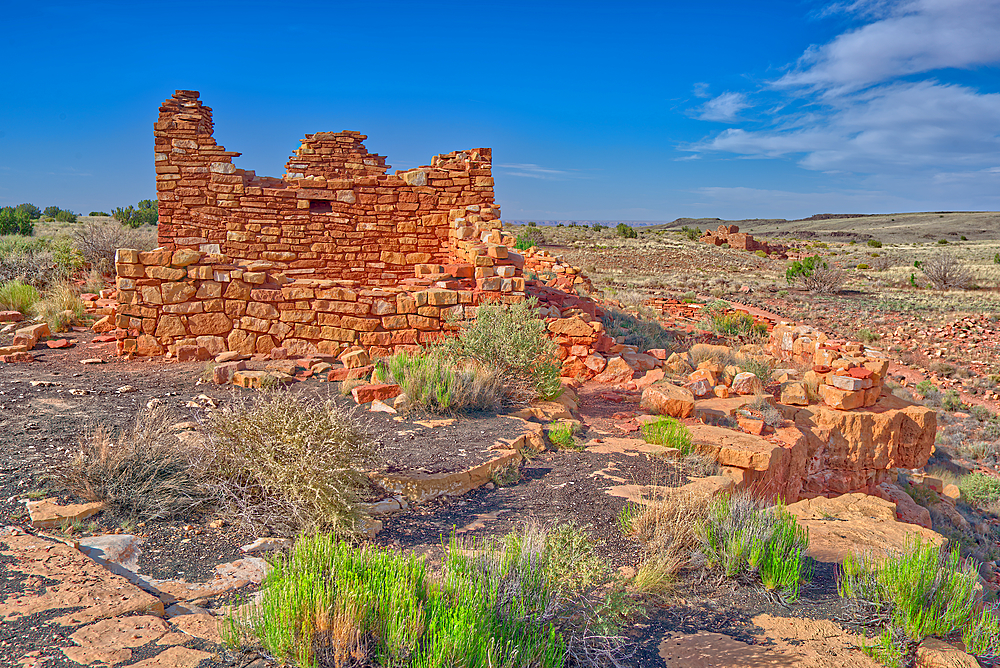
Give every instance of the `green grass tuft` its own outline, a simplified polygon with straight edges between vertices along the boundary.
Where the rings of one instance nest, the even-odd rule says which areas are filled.
[[[646,442],[680,450],[682,455],[689,455],[694,449],[690,432],[685,425],[675,418],[662,416],[655,421],[643,424],[641,430],[643,438]]]
[[[17,311],[29,317],[33,314],[33,308],[42,296],[34,286],[24,284],[17,280],[12,280],[0,284],[0,306],[5,310]]]

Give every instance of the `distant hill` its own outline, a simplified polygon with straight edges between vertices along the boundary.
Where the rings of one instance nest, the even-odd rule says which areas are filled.
[[[596,223],[613,227],[620,222],[650,230],[675,230],[684,227],[699,227],[702,231],[724,225],[734,224],[757,237],[775,237],[856,240],[876,239],[890,243],[906,243],[935,241],[941,239],[959,239],[964,236],[971,240],[1000,240],[1000,212],[939,212],[880,214],[840,214],[824,213],[797,220],[777,219],[756,219],[728,220],[717,218],[679,218],[671,222],[586,220],[534,221],[539,225],[574,224],[591,226]],[[504,221],[513,224],[527,224],[528,221]]]

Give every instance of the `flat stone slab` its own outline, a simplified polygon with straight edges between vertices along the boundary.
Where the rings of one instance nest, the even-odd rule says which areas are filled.
[[[169,625],[163,618],[145,615],[106,619],[81,628],[69,637],[77,646],[64,648],[63,653],[71,660],[85,665],[97,663],[112,665],[131,660],[131,649],[142,646],[159,639],[170,631]]]
[[[56,619],[56,623],[68,626],[78,626],[113,617],[136,613],[162,616],[164,612],[163,603],[156,597],[144,592],[119,575],[115,575],[71,546],[30,535],[0,537],[0,554],[15,559],[7,567],[10,572],[53,580],[54,584],[37,585],[22,592],[10,592],[0,599],[0,620],[12,620],[42,612],[75,608],[81,608]]]
[[[60,505],[55,498],[47,498],[42,500],[26,502],[27,510],[33,527],[42,528],[49,528],[58,527],[65,522],[80,521],[92,516],[104,508],[104,502],[98,502],[79,504]]]

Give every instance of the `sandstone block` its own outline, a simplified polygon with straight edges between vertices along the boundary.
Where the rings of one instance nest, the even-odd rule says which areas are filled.
[[[403,391],[399,385],[391,384],[369,384],[356,387],[351,390],[352,396],[357,404],[364,404],[376,400],[385,401],[400,395]]]
[[[599,375],[595,376],[594,380],[601,383],[612,384],[622,384],[631,380],[635,371],[622,356],[617,356],[609,359],[604,369]]]
[[[809,398],[804,381],[789,381],[781,384],[780,403],[788,405],[794,405],[805,406],[809,404]]]
[[[690,416],[694,409],[695,403],[695,396],[690,390],[667,383],[661,382],[648,387],[643,390],[640,407],[656,414],[667,415],[679,418],[684,418]]]
[[[863,407],[865,403],[865,390],[858,390],[854,391],[841,389],[828,385],[823,385],[819,387],[819,396],[829,407],[839,410],[848,410]]]
[[[43,528],[59,527],[64,522],[81,521],[101,511],[104,507],[104,502],[97,502],[77,504],[60,505],[56,498],[48,498],[37,501],[28,501],[26,505],[32,527]]]
[[[207,335],[227,335],[232,329],[232,322],[224,313],[218,312],[192,315],[188,317],[188,325],[191,334],[196,336]]]
[[[345,368],[358,368],[367,366],[371,364],[371,361],[366,351],[362,350],[347,352],[339,360],[344,364]]]
[[[23,320],[24,316],[20,312],[16,311],[0,311],[0,323],[19,322]]]
[[[327,376],[327,382],[341,382],[345,380],[359,379],[368,377],[374,372],[374,365],[368,365],[366,366],[347,368],[349,367],[335,368],[330,370]]]
[[[827,376],[827,383],[832,386],[839,389],[850,391],[862,390],[870,388],[872,384],[871,380],[867,378],[858,378],[853,376],[833,375]]]
[[[735,375],[732,381],[731,387],[732,391],[740,395],[755,395],[764,393],[764,388],[763,384],[755,374],[748,372],[742,372]]]
[[[181,249],[173,251],[170,264],[174,267],[183,268],[198,262],[201,258],[202,254],[201,252],[188,249]]]

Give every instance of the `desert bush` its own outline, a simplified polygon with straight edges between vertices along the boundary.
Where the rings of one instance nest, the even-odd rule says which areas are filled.
[[[868,239],[866,244],[870,247],[875,248],[881,248],[883,243],[879,241],[874,239]]]
[[[744,410],[762,419],[764,423],[772,427],[777,427],[783,424],[784,418],[780,411],[773,405],[768,400],[766,396],[758,396],[746,405]]]
[[[76,223],[78,218],[76,214],[70,211],[66,210],[60,210],[55,216],[55,220],[59,222],[63,222]]]
[[[812,256],[800,261],[793,261],[786,271],[786,282],[791,283],[797,281],[801,282],[804,287],[812,292],[821,293],[838,293],[846,280],[846,276],[843,271],[834,266],[831,266],[819,256]]]
[[[641,350],[648,350],[660,348],[670,350],[674,347],[676,343],[673,335],[654,319],[632,314],[622,310],[613,308],[606,308],[602,321],[608,335],[627,345],[635,345]]]
[[[118,207],[113,210],[111,216],[123,226],[131,228],[137,228],[145,224],[154,225],[158,222],[158,200],[143,200],[138,203],[137,207],[130,206],[124,207]]]
[[[968,268],[952,253],[948,251],[941,251],[921,263],[920,268],[933,287],[938,290],[955,289],[967,289],[972,282],[972,275]]]
[[[257,533],[267,530],[283,535],[293,535],[300,531],[327,529],[346,535],[355,531],[363,519],[358,498],[368,490],[368,479],[359,469],[371,456],[370,443],[356,417],[332,403],[306,399],[280,389],[236,400],[213,412],[207,422],[208,438],[197,452],[196,465],[200,476],[221,511],[242,528]]]
[[[576,444],[574,424],[568,422],[558,422],[549,427],[546,432],[550,442],[560,449],[565,450],[578,450],[583,449]]]
[[[555,345],[547,335],[546,323],[536,316],[537,300],[530,299],[516,304],[485,303],[478,306],[476,319],[463,323],[458,336],[446,341],[442,348],[457,359],[465,358],[475,361],[484,368],[496,370],[502,382],[506,396],[517,402],[527,402],[539,397],[551,400],[561,394],[560,364],[555,355]]]
[[[570,663],[584,665],[599,657],[614,658],[623,648],[623,639],[608,637],[596,643],[591,629],[612,626],[614,614],[600,617],[607,607],[594,592],[609,582],[608,571],[585,536],[573,527],[558,527],[550,532],[530,527],[501,537],[466,543],[452,537],[446,551],[443,577],[434,577],[424,559],[374,547],[356,547],[325,535],[300,536],[289,556],[278,558],[261,588],[259,600],[244,617],[230,617],[227,635],[231,643],[256,642],[281,662],[303,667],[322,665],[364,665],[471,668],[480,666],[560,668]]]
[[[81,318],[84,312],[84,306],[75,287],[66,281],[51,284],[44,292],[42,296],[33,306],[33,310],[38,319],[45,321],[52,332],[64,332],[69,330],[70,326]]]
[[[0,209],[0,235],[20,235],[29,236],[33,234],[34,228],[34,223],[27,212],[13,207],[4,207]]]
[[[949,389],[941,396],[941,406],[944,410],[953,411],[957,411],[962,410],[965,406],[960,397],[959,393],[955,390]]]
[[[694,227],[682,226],[681,231],[685,237],[692,241],[696,241],[700,238],[702,234],[700,228]]]
[[[515,485],[521,480],[521,473],[519,465],[515,461],[502,466],[498,467],[492,470],[490,475],[490,479],[496,487],[507,487]]]
[[[712,497],[708,494],[681,489],[673,489],[662,493],[654,498],[644,499],[644,503],[626,505],[619,517],[619,524],[624,534],[637,538],[643,545],[643,558],[640,568],[644,581],[656,583],[658,589],[667,588],[678,571],[692,566],[692,556],[699,552],[700,541],[697,528],[707,516]]]
[[[156,246],[155,235],[143,234],[126,227],[116,220],[87,221],[81,229],[75,231],[73,235],[74,243],[86,262],[106,274],[113,273],[116,250],[120,248],[131,248],[141,250],[149,250]]]
[[[61,471],[61,478],[69,489],[88,500],[101,501],[134,518],[146,521],[165,518],[184,517],[209,503],[209,495],[198,479],[184,450],[170,428],[172,423],[165,409],[161,407],[141,410],[131,427],[113,435],[100,426],[87,429],[80,444],[80,450]]]
[[[709,315],[709,328],[714,332],[722,336],[736,338],[747,338],[758,339],[766,335],[766,325],[755,323],[753,317],[743,312],[733,312],[729,313],[714,313]]]
[[[27,316],[32,315],[33,307],[41,298],[39,292],[34,286],[25,284],[17,280],[11,280],[0,284],[0,306],[5,310],[17,311]]]
[[[728,349],[724,349],[719,346],[712,346],[705,344],[695,344],[688,352],[691,365],[696,368],[702,363],[708,361],[716,363],[724,368],[737,362],[737,357]]]
[[[765,387],[769,384],[776,368],[775,363],[772,359],[759,355],[741,355],[737,357],[735,364],[741,371],[754,374],[761,382]]]
[[[438,351],[430,350],[421,353],[399,352],[378,362],[380,376],[390,378],[402,387],[410,406],[434,412],[477,410],[497,411],[506,399],[504,385],[496,369],[485,368],[477,362],[469,360],[457,361]]]
[[[657,420],[643,424],[641,430],[643,438],[646,442],[680,450],[682,455],[689,455],[693,450],[691,433],[683,423],[671,417],[661,416]]]
[[[792,600],[797,599],[801,582],[808,577],[805,553],[808,543],[808,530],[799,526],[795,518],[780,505],[770,506],[746,493],[739,493],[731,495],[719,495],[710,504],[706,519],[698,525],[700,548],[708,568],[721,571],[727,577],[756,579],[766,588]]]
[[[28,203],[22,203],[13,208],[27,215],[29,219],[36,220],[41,217],[42,213],[41,209],[33,204]]]
[[[543,231],[536,227],[532,226],[524,229],[518,234],[515,245],[515,249],[520,250],[525,250],[545,243],[545,237]]]
[[[881,254],[873,254],[873,256],[869,263],[872,269],[876,271],[884,271],[900,263],[895,258],[887,253]]]
[[[976,472],[962,477],[958,483],[963,499],[972,505],[983,506],[1000,499],[1000,479],[990,475]]]
[[[98,216],[109,217],[110,215],[109,213],[101,211],[92,211],[87,215],[93,217]]]
[[[967,633],[976,626],[976,621],[989,621],[976,614],[976,594],[978,587],[978,568],[974,561],[960,559],[958,546],[945,550],[914,535],[909,539],[902,553],[879,559],[870,555],[848,556],[843,563],[838,583],[838,593],[849,601],[860,619],[884,621],[885,629],[876,644],[866,649],[876,657],[893,665],[901,665],[900,656],[886,649],[899,645],[899,634],[914,643],[929,637],[947,638],[957,633]]]
[[[616,235],[620,237],[628,239],[633,238],[637,238],[637,232],[630,226],[624,223],[619,223],[616,227]]]

